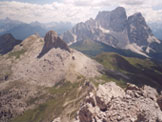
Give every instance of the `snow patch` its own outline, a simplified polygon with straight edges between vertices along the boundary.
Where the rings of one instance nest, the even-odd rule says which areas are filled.
[[[110,33],[110,30],[104,28],[100,26],[99,25],[99,29],[104,33]]]
[[[153,48],[147,47],[146,50],[147,53],[151,53],[149,52],[151,51],[155,52],[155,50],[151,49]]]
[[[146,57],[150,57],[148,55],[143,52],[142,47],[141,47],[134,43],[126,45],[125,49],[128,49],[134,52],[144,56]]]
[[[150,36],[150,34],[147,40],[147,42],[151,43],[155,42],[159,44],[161,43],[160,40],[159,40],[154,36]]]
[[[72,35],[74,39],[74,40],[68,43],[68,47],[69,46],[77,42],[77,36],[76,35],[72,33]]]

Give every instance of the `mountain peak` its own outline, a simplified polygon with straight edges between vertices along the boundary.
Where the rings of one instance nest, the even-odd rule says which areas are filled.
[[[138,12],[128,17],[128,20],[132,19],[138,21],[139,19],[143,21],[145,21],[145,19],[142,14],[141,12]]]
[[[55,39],[59,38],[58,37],[57,33],[55,31],[51,30],[50,31],[46,33],[45,37],[45,41],[46,41],[50,40],[55,41]]]
[[[142,13],[140,12],[138,12],[133,15],[136,16],[141,17],[142,15]]]
[[[41,52],[38,57],[39,58],[40,58],[50,50],[50,49],[55,48],[59,48],[67,51],[70,52],[70,50],[66,43],[58,36],[56,32],[51,30],[52,31],[47,32],[44,39],[45,43],[43,48]]]
[[[126,12],[125,8],[123,7],[118,7],[112,11],[121,12]]]
[[[99,12],[96,18],[96,20],[100,25],[106,29],[110,29],[110,30],[119,32],[123,31],[126,27],[127,23],[127,17],[125,8],[121,7],[117,7],[117,8],[111,11],[105,11]]]
[[[154,38],[151,30],[147,24],[145,20],[145,19],[139,11],[138,13],[136,13],[128,17],[128,34],[130,42],[135,43],[140,46],[143,45],[141,46],[146,46],[149,44],[147,43],[154,42],[156,41],[155,36]]]
[[[13,49],[15,45],[19,44],[21,41],[20,40],[16,40],[12,34],[8,33],[5,34],[1,36],[0,37],[0,54],[5,54],[12,50]]]
[[[6,39],[11,39],[15,40],[15,39],[11,33],[7,33],[3,35],[2,34],[1,38]]]

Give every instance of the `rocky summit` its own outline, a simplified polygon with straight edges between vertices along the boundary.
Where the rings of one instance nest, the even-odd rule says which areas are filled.
[[[119,7],[114,10],[110,12],[105,11],[101,12],[99,12],[95,20],[96,20],[98,24],[102,26],[103,28],[118,32],[120,32],[124,30],[126,28],[127,24],[127,17],[125,9],[123,7]]]
[[[45,36],[44,40],[45,42],[44,46],[41,52],[38,57],[40,58],[41,57],[49,51],[50,49],[55,48],[59,48],[67,51],[70,52],[70,50],[65,42],[61,39],[59,38],[61,37],[58,37],[57,33],[53,31],[49,31]]]
[[[153,36],[151,29],[148,27],[146,23],[144,18],[141,13],[136,13],[133,15],[128,17],[128,34],[129,38],[132,43],[136,43],[138,45],[144,45],[144,46],[149,44],[150,43],[152,42],[149,42],[154,40],[149,40],[151,36]]]

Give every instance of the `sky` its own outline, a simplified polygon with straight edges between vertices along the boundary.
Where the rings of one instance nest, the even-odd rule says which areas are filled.
[[[29,23],[32,22],[37,21],[45,23],[50,22],[69,22],[74,23],[83,22],[89,19],[90,18],[95,18],[95,17],[99,11],[103,11],[104,10],[109,11],[114,9],[119,6],[123,7],[126,9],[127,13],[128,16],[133,14],[137,12],[141,12],[145,18],[147,22],[162,22],[162,0],[0,0],[0,19],[4,19],[4,18],[8,17],[15,20],[18,20]]]

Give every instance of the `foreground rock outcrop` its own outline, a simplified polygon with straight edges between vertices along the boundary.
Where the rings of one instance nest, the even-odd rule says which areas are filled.
[[[75,121],[78,122],[128,122],[162,122],[162,111],[160,110],[161,104],[161,98],[155,89],[152,88],[148,86],[144,86],[143,88],[139,88],[135,85],[129,84],[125,90],[124,90],[118,86],[113,82],[111,82],[103,85],[99,85],[98,90],[94,93],[90,93],[81,107],[78,113],[78,120]],[[160,102],[157,102],[157,98],[158,100]]]

